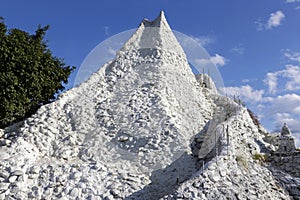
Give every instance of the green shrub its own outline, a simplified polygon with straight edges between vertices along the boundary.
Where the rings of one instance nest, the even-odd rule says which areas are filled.
[[[261,163],[269,161],[268,160],[268,156],[265,154],[261,154],[257,153],[253,155],[253,159],[259,161]]]

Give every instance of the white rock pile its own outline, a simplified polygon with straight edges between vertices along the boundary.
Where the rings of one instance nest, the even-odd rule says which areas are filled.
[[[117,54],[116,58],[105,65],[85,82],[61,95],[57,101],[41,107],[34,115],[22,122],[0,131],[0,199],[88,199],[92,200],[97,199],[290,199],[289,195],[282,185],[262,163],[260,150],[265,143],[260,132],[245,109],[226,97],[219,95],[209,75],[200,75],[196,78],[190,68],[184,52],[172,32],[162,12],[154,21],[144,20],[134,34]]]

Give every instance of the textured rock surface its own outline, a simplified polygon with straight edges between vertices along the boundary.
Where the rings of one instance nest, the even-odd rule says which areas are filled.
[[[291,175],[296,177],[300,177],[300,152],[296,152],[280,153],[274,152],[269,158],[269,160],[274,168],[275,168],[284,172],[291,174]]]
[[[293,177],[276,172],[276,178],[272,173],[260,160],[261,148],[268,146],[263,140],[259,130],[253,123],[246,109],[237,105],[231,100],[218,94],[209,76],[202,75],[196,79],[190,69],[184,53],[173,34],[162,12],[159,17],[152,22],[144,20],[136,32],[118,53],[115,59],[105,65],[80,86],[65,93],[55,102],[41,107],[35,115],[21,123],[0,131],[0,199],[164,199],[180,198],[194,199],[289,199],[288,192],[295,197],[299,188],[299,181]]]
[[[211,160],[205,164],[203,168],[199,170],[195,176],[181,184],[179,188],[171,195],[166,196],[167,199],[176,199],[180,198],[195,199],[280,199],[289,199],[286,191],[281,187],[281,183],[275,179],[270,170],[263,166],[261,162],[257,159],[257,155],[260,155],[260,146],[258,141],[263,141],[262,137],[257,128],[253,123],[246,109],[234,104],[231,100],[227,100],[227,106],[230,110],[230,114],[225,112],[219,112],[221,116],[217,117],[223,123],[215,123],[211,122],[210,125],[217,124],[217,128],[210,127],[206,130],[214,130],[214,132],[208,131],[202,140],[203,141],[199,155],[201,159],[206,152],[212,152],[213,156],[210,156]],[[223,105],[226,99],[219,100]],[[214,139],[217,137],[217,143],[210,138]],[[210,146],[214,147],[208,148]]]

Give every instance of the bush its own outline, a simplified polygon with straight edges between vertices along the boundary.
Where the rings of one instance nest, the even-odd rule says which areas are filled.
[[[253,155],[253,159],[259,161],[261,163],[269,161],[268,160],[268,156],[265,154],[261,154],[257,153]]]

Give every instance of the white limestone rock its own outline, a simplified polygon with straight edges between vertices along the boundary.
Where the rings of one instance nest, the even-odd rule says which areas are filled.
[[[253,157],[260,152],[261,145],[265,145],[259,130],[253,123],[246,109],[238,106],[228,98],[218,94],[212,81],[206,74],[201,77],[206,80],[205,85],[196,79],[190,68],[184,52],[170,29],[163,12],[154,21],[144,20],[137,30],[117,54],[115,59],[107,63],[85,82],[61,95],[55,102],[43,106],[32,116],[24,121],[23,125],[11,134],[14,139],[10,141],[9,134],[0,129],[0,137],[4,146],[0,146],[0,199],[30,199],[161,199],[183,198],[198,199],[254,198],[255,191],[259,199],[282,198],[289,199],[288,194],[281,188],[268,169],[256,162]]]

